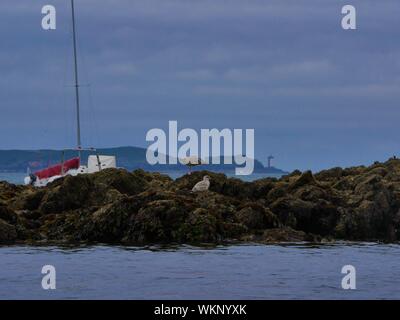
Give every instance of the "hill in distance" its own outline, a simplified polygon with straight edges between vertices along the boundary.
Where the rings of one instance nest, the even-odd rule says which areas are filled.
[[[5,172],[25,172],[29,166],[34,171],[39,170],[53,164],[60,163],[62,156],[62,151],[58,150],[0,150],[0,171]],[[143,169],[147,171],[157,171],[161,172],[172,171],[186,171],[189,169],[185,166],[180,164],[174,165],[149,165],[146,160],[146,149],[138,147],[117,147],[115,148],[108,148],[98,149],[97,152],[102,155],[115,155],[117,158],[117,165],[128,170]],[[236,169],[236,164],[229,165],[223,164],[210,164],[208,165],[202,165],[195,167],[195,170],[207,170],[219,172],[232,172]],[[259,161],[255,159],[254,168],[254,173],[281,174],[287,173],[280,169],[273,167],[266,167]],[[65,160],[77,156],[77,151],[65,151]],[[94,152],[82,151],[82,159],[87,159],[89,155]]]

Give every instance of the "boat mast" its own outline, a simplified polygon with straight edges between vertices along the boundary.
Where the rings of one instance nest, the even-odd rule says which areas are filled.
[[[76,107],[77,132],[77,147],[79,154],[79,158],[81,158],[81,151],[82,147],[81,140],[80,116],[80,108],[79,87],[79,79],[78,70],[77,55],[76,34],[75,19],[74,0],[71,0],[72,19],[73,35],[73,41],[74,61],[74,65],[75,85]]]

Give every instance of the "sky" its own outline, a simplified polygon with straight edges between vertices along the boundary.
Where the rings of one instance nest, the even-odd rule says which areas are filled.
[[[331,167],[370,164],[400,154],[400,2],[396,0],[247,0],[75,0],[82,104],[82,137],[84,145],[97,147],[132,146],[147,147],[146,134],[152,128],[167,129],[169,120],[177,120],[179,128],[255,129],[255,157],[265,163],[270,154],[275,156],[274,165],[285,170],[319,170]],[[75,123],[70,4],[68,0],[1,0],[0,5],[0,112],[0,149],[66,148],[75,145]],[[55,5],[57,12],[57,30],[44,31],[41,26],[42,7],[48,4]],[[354,5],[357,11],[357,30],[343,30],[341,26],[341,9],[346,4]]]

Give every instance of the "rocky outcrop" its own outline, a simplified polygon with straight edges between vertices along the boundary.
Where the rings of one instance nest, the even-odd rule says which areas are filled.
[[[17,238],[17,234],[16,230],[14,226],[1,219],[0,220],[0,243],[10,243],[16,240]]]
[[[335,168],[317,173],[296,171],[279,179],[268,178],[250,182],[227,177],[223,174],[201,171],[173,180],[165,175],[138,170],[131,172],[120,169],[108,169],[95,174],[59,179],[45,188],[18,186],[0,181],[0,243],[33,242],[94,242],[128,244],[171,243],[217,243],[228,240],[243,241],[254,241],[266,243],[288,241],[330,241],[334,239],[397,242],[400,238],[400,160],[392,159],[384,163],[374,163],[371,167]],[[205,174],[211,177],[210,191],[193,193],[191,189]]]

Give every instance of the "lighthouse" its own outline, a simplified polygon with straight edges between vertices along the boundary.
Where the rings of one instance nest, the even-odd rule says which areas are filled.
[[[274,158],[271,154],[268,158],[268,168],[271,168],[271,162]]]

